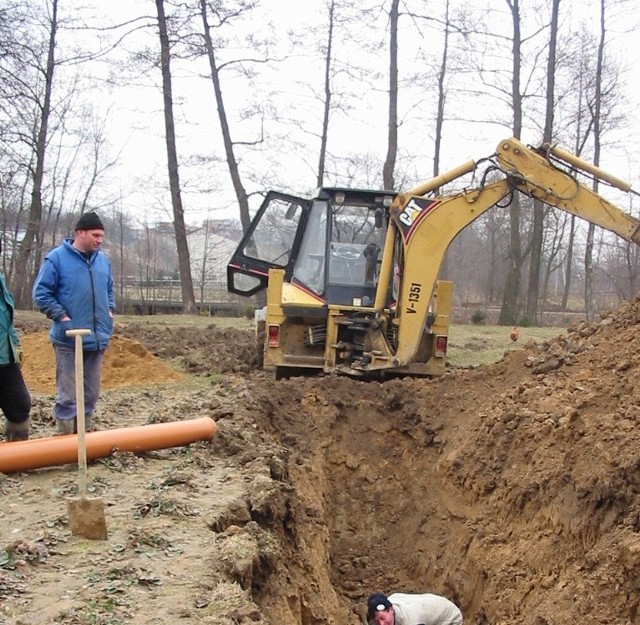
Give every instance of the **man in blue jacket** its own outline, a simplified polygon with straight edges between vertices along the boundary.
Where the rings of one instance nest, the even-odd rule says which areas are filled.
[[[20,342],[13,323],[14,311],[14,300],[6,284],[4,276],[0,272],[0,408],[5,416],[5,436],[7,441],[25,440],[29,437],[31,398],[20,370],[21,358]]]
[[[46,256],[33,286],[33,299],[38,309],[53,321],[49,335],[55,351],[56,361],[56,396],[54,411],[58,434],[71,434],[77,431],[76,416],[74,337],[66,337],[66,331],[72,329],[91,329],[91,334],[83,337],[84,384],[86,430],[91,431],[92,415],[99,397],[101,368],[104,354],[113,333],[113,316],[115,309],[114,289],[110,261],[100,249],[104,236],[104,227],[98,215],[94,211],[82,215],[76,225],[73,239],[66,239]]]

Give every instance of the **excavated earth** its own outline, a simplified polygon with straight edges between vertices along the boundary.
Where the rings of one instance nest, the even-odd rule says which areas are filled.
[[[120,325],[104,367],[104,390],[95,419],[98,429],[211,417],[219,428],[213,440],[136,455],[116,451],[105,459],[89,462],[89,490],[105,502],[109,540],[93,541],[71,535],[64,500],[76,490],[77,470],[73,464],[0,475],[0,622],[10,624],[204,624],[355,625],[363,621],[363,599],[373,591],[437,592],[459,603],[467,623],[482,625],[640,624],[640,299],[592,323],[577,324],[555,340],[508,352],[498,364],[451,372],[440,379],[366,382],[331,376],[275,381],[255,366],[252,332],[141,324]],[[52,355],[41,326],[20,324],[26,355],[24,373],[33,395],[33,437],[52,437]]]

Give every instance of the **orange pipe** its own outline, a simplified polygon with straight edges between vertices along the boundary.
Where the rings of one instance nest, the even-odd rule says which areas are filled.
[[[88,459],[93,459],[106,457],[117,451],[143,452],[184,445],[201,440],[211,440],[217,430],[216,423],[208,416],[197,419],[91,432],[86,434],[86,450]],[[78,454],[78,439],[76,434],[0,443],[0,473],[10,473],[77,462]]]

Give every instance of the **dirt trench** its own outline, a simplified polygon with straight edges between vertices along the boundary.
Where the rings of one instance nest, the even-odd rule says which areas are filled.
[[[211,415],[219,429],[214,441],[137,457],[121,453],[91,468],[94,488],[106,498],[113,534],[107,544],[87,545],[69,535],[65,517],[43,506],[43,494],[57,501],[72,488],[73,472],[70,466],[0,478],[2,498],[21,496],[0,510],[0,614],[9,623],[53,623],[152,623],[156,622],[322,624],[362,622],[364,598],[373,591],[428,591],[444,594],[460,605],[467,623],[545,625],[579,622],[637,625],[640,590],[640,395],[639,302],[635,300],[593,324],[579,324],[554,341],[512,352],[493,366],[451,372],[439,380],[401,380],[369,383],[331,376],[274,381],[255,368],[251,332],[129,325],[119,329],[120,351],[147,360],[131,371],[146,371],[146,381],[129,377],[104,393],[96,420],[100,428]],[[50,396],[41,393],[34,406],[34,435],[51,435]],[[191,386],[169,380],[178,370],[200,381]],[[2,546],[13,556],[2,561]]]

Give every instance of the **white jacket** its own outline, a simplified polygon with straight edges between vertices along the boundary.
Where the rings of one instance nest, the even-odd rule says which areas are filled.
[[[462,613],[454,603],[442,596],[427,593],[419,594],[393,593],[387,597],[394,607],[395,619],[395,625],[461,625],[463,621]]]

